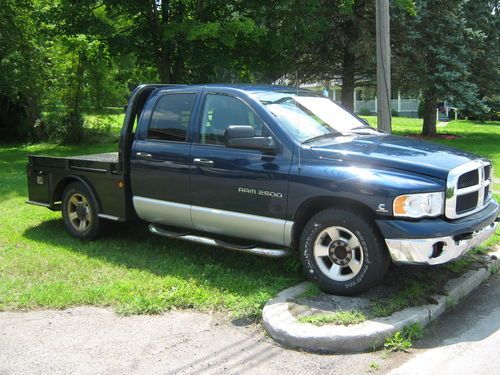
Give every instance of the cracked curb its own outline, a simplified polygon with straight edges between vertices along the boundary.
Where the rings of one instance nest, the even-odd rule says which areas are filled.
[[[495,251],[489,254],[490,259],[485,267],[477,270],[471,270],[457,278],[449,280],[444,287],[445,295],[432,295],[438,303],[407,308],[389,316],[366,321],[360,324],[348,326],[332,325],[317,326],[307,323],[299,323],[288,309],[288,300],[298,296],[307,290],[311,282],[304,282],[280,292],[277,296],[266,303],[263,310],[263,323],[266,330],[272,338],[284,346],[311,352],[330,353],[347,353],[371,351],[382,346],[386,338],[401,330],[406,326],[413,323],[418,323],[424,326],[436,319],[448,309],[456,304],[489,277],[493,271],[497,270],[500,264],[500,248],[497,247]]]

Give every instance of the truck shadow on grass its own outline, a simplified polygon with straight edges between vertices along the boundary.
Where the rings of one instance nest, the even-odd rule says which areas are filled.
[[[148,313],[155,313],[164,311],[171,307],[204,308],[203,302],[197,301],[197,294],[210,293],[214,290],[218,293],[233,295],[228,303],[221,295],[213,298],[220,298],[220,302],[213,302],[214,306],[220,303],[220,307],[233,303],[246,305],[245,299],[248,298],[248,311],[236,311],[235,317],[260,317],[260,309],[265,302],[279,291],[304,279],[299,271],[289,269],[286,265],[287,260],[264,258],[191,243],[154,236],[148,232],[144,223],[137,222],[121,224],[110,223],[103,237],[91,242],[84,242],[72,237],[64,231],[62,219],[54,219],[24,230],[23,236],[29,240],[50,245],[43,247],[52,252],[68,251],[91,258],[99,259],[126,272],[136,270],[145,271],[162,278],[175,278],[178,282],[178,288],[184,295],[173,299],[157,311],[144,311]],[[132,309],[129,313],[145,313],[140,308]],[[101,273],[98,264],[91,272]],[[149,282],[158,284],[162,282],[153,278]],[[240,302],[231,302],[234,297],[241,298]],[[71,259],[67,259],[68,267],[72,267]],[[136,277],[127,273],[127,279]],[[208,303],[206,309],[214,308]],[[209,301],[211,297],[201,296]],[[137,279],[138,284],[145,281]],[[150,292],[149,285],[145,288]],[[93,275],[87,275],[91,280]],[[138,291],[143,286],[138,285]],[[156,292],[163,292],[161,288]]]

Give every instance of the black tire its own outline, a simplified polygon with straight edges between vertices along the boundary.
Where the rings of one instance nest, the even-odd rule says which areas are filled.
[[[317,284],[321,290],[327,293],[347,296],[356,295],[378,284],[383,278],[390,264],[390,259],[385,245],[374,223],[363,218],[343,208],[331,208],[320,212],[311,218],[304,228],[300,241],[299,257],[308,278]]]
[[[98,215],[98,206],[93,196],[85,185],[80,182],[72,182],[64,190],[62,202],[62,215],[64,224],[67,231],[74,237],[84,240],[90,240],[94,239],[99,235],[102,223]]]

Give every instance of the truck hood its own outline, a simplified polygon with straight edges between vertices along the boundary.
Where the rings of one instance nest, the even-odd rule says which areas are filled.
[[[449,171],[454,168],[471,160],[478,159],[478,156],[460,150],[434,143],[418,140],[412,138],[387,135],[376,135],[362,136],[358,135],[318,140],[310,145],[311,151],[317,156],[322,158],[342,160],[381,166],[396,169],[406,170],[439,178],[446,179]]]

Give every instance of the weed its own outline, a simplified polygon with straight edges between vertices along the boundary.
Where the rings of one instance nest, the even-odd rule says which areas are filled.
[[[430,287],[430,283],[422,282],[418,280],[410,280],[403,283],[400,291],[390,297],[372,301],[371,310],[371,315],[375,317],[382,317],[392,315],[394,312],[399,311],[407,307],[418,305],[424,303]]]
[[[385,340],[384,348],[389,351],[392,352],[402,351],[407,352],[410,347],[411,349],[412,343],[408,339],[404,337],[402,333],[399,331],[394,334],[394,335],[390,337]]]
[[[417,323],[413,323],[403,328],[403,336],[405,337],[412,342],[419,339],[423,337],[424,330],[421,324]]]
[[[457,274],[461,274],[466,272],[470,266],[470,265],[474,263],[476,261],[469,255],[466,256],[455,261],[449,263],[444,266],[446,269],[453,273]]]
[[[379,370],[380,369],[380,365],[378,364],[379,363],[373,362],[369,365],[369,372],[374,372]]]
[[[481,245],[471,250],[470,253],[471,254],[487,255],[490,251],[491,249],[490,247]]]
[[[446,300],[446,305],[448,309],[453,308],[457,303],[457,302],[453,297],[449,296],[448,296]]]
[[[405,327],[402,332],[400,331],[396,332],[393,336],[386,338],[384,348],[390,352],[394,352],[401,351],[407,352],[412,346],[414,341],[422,337],[423,335],[423,329],[421,325],[417,323],[414,323],[410,325]]]

